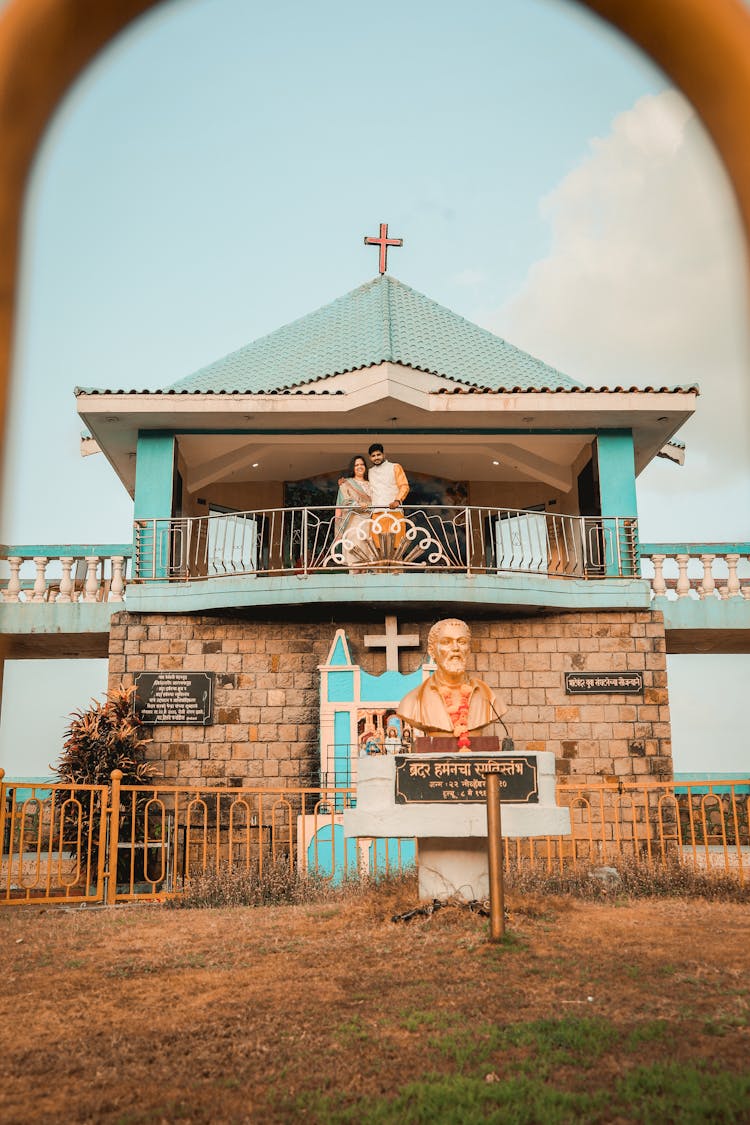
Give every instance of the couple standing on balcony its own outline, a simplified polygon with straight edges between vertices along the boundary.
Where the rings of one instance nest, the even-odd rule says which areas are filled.
[[[371,465],[369,472],[364,456],[356,455],[350,464],[348,477],[340,479],[336,505],[335,536],[341,545],[344,564],[352,568],[372,560],[365,544],[370,540],[374,542],[376,558],[380,555],[380,535],[392,534],[394,547],[400,543],[404,534],[404,522],[400,510],[409,490],[409,484],[401,464],[388,462],[381,443],[375,443],[367,450]]]

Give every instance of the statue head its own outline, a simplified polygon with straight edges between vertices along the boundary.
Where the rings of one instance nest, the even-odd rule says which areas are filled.
[[[427,647],[430,656],[436,664],[441,677],[455,681],[465,679],[466,667],[471,645],[471,633],[468,625],[460,619],[442,619],[432,626],[428,634]]]

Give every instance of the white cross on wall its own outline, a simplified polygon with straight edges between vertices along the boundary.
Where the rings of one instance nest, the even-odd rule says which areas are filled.
[[[397,617],[393,615],[385,616],[385,633],[381,635],[368,634],[364,636],[364,645],[369,648],[381,647],[385,649],[386,661],[386,671],[399,671],[399,648],[404,647],[412,647],[420,645],[420,639],[418,634],[398,635]]]

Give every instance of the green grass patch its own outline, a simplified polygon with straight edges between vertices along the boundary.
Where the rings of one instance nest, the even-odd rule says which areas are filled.
[[[518,1076],[498,1080],[460,1075],[431,1077],[409,1083],[393,1097],[373,1098],[344,1107],[339,1098],[310,1092],[285,1103],[292,1116],[303,1111],[317,1123],[371,1125],[489,1125],[602,1125],[616,1118],[643,1125],[663,1125],[664,1121],[681,1125],[741,1125],[748,1120],[747,1107],[750,1102],[750,1078],[675,1064],[636,1068],[615,1083],[584,1091],[568,1090],[534,1076]]]
[[[613,1026],[603,1019],[581,1018],[546,1019],[506,1026],[486,1022],[469,1025],[454,1017],[454,1026],[440,1033],[427,1036],[427,1045],[451,1062],[458,1072],[468,1074],[486,1070],[495,1052],[506,1053],[514,1048],[522,1049],[526,1056],[517,1066],[524,1072],[532,1071],[543,1077],[566,1065],[588,1068],[617,1043],[620,1034]]]
[[[597,1121],[596,1098],[555,1090],[540,1082],[520,1077],[496,1083],[460,1075],[410,1083],[394,1098],[375,1099],[346,1108],[335,1108],[330,1100],[318,1098],[313,1106],[306,1098],[303,1107],[313,1115],[313,1119],[322,1123],[356,1123],[360,1125],[456,1125],[484,1125],[495,1122],[511,1125],[565,1125],[572,1122],[583,1123]]]
[[[348,1020],[338,1025],[333,1035],[336,1039],[345,1043],[353,1041],[364,1042],[370,1038],[370,1032],[363,1023],[360,1017],[355,1015]]]
[[[562,1019],[545,1019],[513,1025],[504,1029],[501,1038],[502,1046],[524,1047],[534,1052],[534,1066],[543,1066],[545,1071],[564,1065],[575,1065],[579,1067],[589,1067],[614,1045],[619,1036],[617,1030],[604,1019],[567,1017]]]
[[[665,1020],[646,1021],[639,1025],[629,1033],[625,1042],[626,1049],[633,1051],[640,1051],[645,1044],[663,1041],[675,1029]]]
[[[468,1025],[462,1019],[459,1025],[442,1034],[429,1036],[427,1040],[428,1045],[438,1051],[443,1058],[450,1060],[461,1073],[477,1068],[486,1068],[492,1052],[498,1049],[503,1039],[503,1029],[495,1024],[487,1023]]]
[[[750,1104],[750,1075],[737,1075],[722,1071],[713,1072],[704,1068],[673,1063],[637,1068],[618,1081],[616,1088],[617,1103],[630,1106],[630,1120],[648,1125],[659,1125],[663,1122],[678,1122],[682,1125],[739,1125],[748,1121],[748,1108]]]
[[[451,1013],[439,1010],[402,1010],[399,1014],[400,1025],[407,1031],[414,1032],[430,1029],[449,1027],[456,1017]]]

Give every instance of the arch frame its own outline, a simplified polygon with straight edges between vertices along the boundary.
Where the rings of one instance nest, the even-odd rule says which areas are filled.
[[[27,182],[33,160],[47,126],[66,91],[94,57],[130,25],[151,10],[167,5],[163,0],[10,0],[0,18],[0,275],[0,433],[4,433],[11,371],[22,212]],[[740,0],[589,0],[567,0],[580,5],[620,31],[666,72],[696,109],[714,141],[735,190],[747,240],[750,236],[750,148],[745,141],[750,132],[750,12]]]

